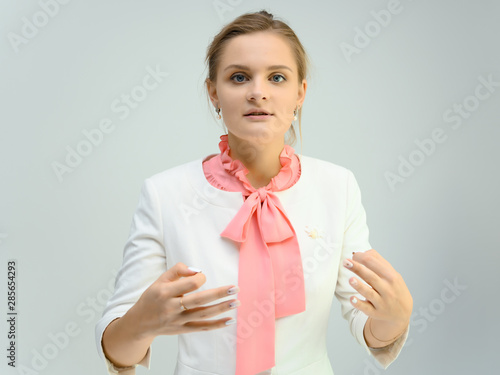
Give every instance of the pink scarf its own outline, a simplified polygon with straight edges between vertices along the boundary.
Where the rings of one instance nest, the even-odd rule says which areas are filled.
[[[284,190],[294,185],[300,176],[300,162],[291,146],[285,145],[280,155],[281,170],[270,182],[267,186],[256,189],[250,184],[246,176],[249,172],[240,160],[233,160],[229,155],[228,135],[221,135],[219,146],[221,153],[203,163],[203,169],[208,181],[220,189],[230,191],[241,191],[244,198],[244,204],[220,235],[240,243],[239,269],[238,284],[240,288],[238,299],[242,302],[237,312],[236,365],[236,375],[251,375],[275,367],[275,319],[305,311],[305,293],[301,255],[295,231],[274,191]]]

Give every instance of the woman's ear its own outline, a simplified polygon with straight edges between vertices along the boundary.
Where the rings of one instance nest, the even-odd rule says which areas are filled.
[[[302,83],[299,86],[297,101],[297,103],[301,108],[304,102],[307,89],[307,83],[306,79],[303,79]]]
[[[205,81],[207,89],[208,94],[213,105],[216,106],[219,100],[218,101],[217,91],[214,83],[212,83],[208,77]]]

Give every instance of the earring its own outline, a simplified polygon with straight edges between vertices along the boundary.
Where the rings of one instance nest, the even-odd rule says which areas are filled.
[[[299,106],[297,105],[294,111],[294,116],[293,120],[296,121],[297,121],[297,113]]]
[[[220,120],[221,118],[220,110],[221,112],[221,110],[218,106],[215,110],[215,111],[217,114],[217,119]]]

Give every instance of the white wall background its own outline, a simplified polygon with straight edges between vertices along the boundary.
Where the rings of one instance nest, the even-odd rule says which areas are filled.
[[[0,14],[0,251],[1,348],[7,348],[7,259],[17,259],[17,363],[23,370],[9,368],[4,350],[0,366],[2,374],[105,374],[104,365],[95,353],[94,326],[113,287],[114,273],[120,268],[123,247],[144,179],[165,169],[216,152],[221,129],[214,121],[201,85],[206,74],[203,60],[207,44],[225,23],[245,12],[266,9],[287,21],[300,37],[313,63],[303,115],[303,153],[353,169],[360,185],[371,234],[371,244],[403,275],[414,297],[414,313],[408,343],[386,374],[496,374],[499,330],[498,315],[500,220],[499,138],[500,112],[500,1],[473,1],[297,1],[202,0],[180,1],[67,1],[44,0],[3,2]],[[328,335],[329,354],[336,375],[354,375],[383,373],[350,336],[335,300]],[[82,131],[96,129],[105,118],[111,120],[111,131],[76,165],[58,179],[52,163],[66,164],[67,147],[75,149],[86,139]],[[125,116],[112,110],[112,103],[141,84],[149,66],[170,74]],[[176,355],[176,338],[159,336],[154,343],[151,371],[138,367],[138,374],[172,374]],[[55,352],[49,350],[53,336],[69,327],[74,329],[74,336]],[[415,164],[391,189],[386,173],[398,174],[402,158]],[[420,152],[416,142],[431,138],[441,128],[441,141],[427,154]],[[377,27],[373,13],[389,9],[396,10],[387,25]],[[357,28],[372,34],[368,46],[360,46]],[[359,51],[348,57],[341,49],[343,43],[357,46]],[[494,82],[489,89],[479,88],[481,77]],[[448,283],[464,286],[453,293]],[[462,104],[462,114],[453,113]]]

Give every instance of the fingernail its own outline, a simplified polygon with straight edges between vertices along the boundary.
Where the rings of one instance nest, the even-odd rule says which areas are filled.
[[[358,284],[357,280],[353,278],[353,279],[350,280],[351,285],[356,286]]]
[[[347,259],[346,258],[343,262],[343,265],[347,268],[352,268],[353,266],[353,264]]]
[[[352,303],[356,304],[358,301],[356,297],[353,297],[352,299]]]
[[[227,321],[226,320],[225,325],[231,325],[237,322],[236,321],[235,319],[234,319],[232,319]]]
[[[188,269],[194,272],[199,273],[203,271],[197,268],[193,267],[189,266],[191,267],[188,267]]]
[[[229,289],[228,288],[227,294],[231,295],[234,294],[238,293],[240,290],[238,286],[234,286],[236,287],[233,287]]]
[[[229,304],[229,307],[232,309],[237,307],[241,305],[241,302],[238,300],[235,301]]]

